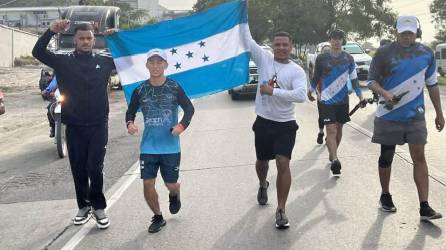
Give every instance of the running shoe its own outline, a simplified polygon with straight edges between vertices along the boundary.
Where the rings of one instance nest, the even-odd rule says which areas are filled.
[[[257,199],[259,204],[262,205],[266,205],[268,201],[268,199],[267,190],[269,186],[269,182],[267,181],[266,180],[267,186],[265,187],[260,186],[258,192]]]
[[[79,210],[77,214],[73,220],[74,225],[82,225],[86,223],[91,217],[91,209],[89,206],[79,209]]]
[[[391,193],[382,193],[380,199],[379,204],[380,202],[381,209],[386,212],[396,212],[397,210],[393,202],[392,197],[390,194]]]
[[[429,206],[421,208],[420,209],[420,220],[424,221],[428,221],[436,219],[438,219],[442,218],[442,214],[434,210]]]
[[[331,167],[332,175],[335,176],[341,176],[341,164],[339,160],[337,159],[336,159],[331,162]]]
[[[104,209],[98,209],[93,211],[93,214],[96,221],[96,224],[97,228],[102,229],[107,229],[110,225],[110,221],[108,217],[105,213]]]
[[[279,209],[276,213],[275,225],[277,229],[285,229],[289,228],[289,222],[287,217],[285,213],[282,209]]]
[[[154,233],[158,232],[166,225],[166,221],[164,219],[162,215],[154,215],[152,218],[151,223],[148,229],[149,234],[150,233]]]

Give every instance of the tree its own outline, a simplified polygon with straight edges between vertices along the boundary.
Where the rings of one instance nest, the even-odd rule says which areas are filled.
[[[433,46],[434,46],[439,43],[445,42],[446,40],[446,0],[435,0],[431,3],[430,7],[430,11],[435,22],[436,23],[437,33],[435,36],[435,40],[432,45]]]
[[[197,0],[197,1],[192,8],[194,12],[197,12],[202,11],[206,9],[222,3],[227,2],[227,0]]]
[[[302,42],[313,43],[327,40],[329,32],[336,28],[342,29],[347,33],[355,34],[356,38],[363,39],[375,36],[380,37],[390,30],[395,21],[396,14],[392,12],[390,8],[386,6],[389,0],[377,0],[373,1],[367,0],[314,0],[310,1],[302,0],[278,0],[276,5],[281,5],[278,18],[283,22],[276,27],[282,30],[284,26],[289,30],[294,27],[294,35],[307,36],[308,38],[302,40]]]
[[[388,4],[391,0],[278,0],[250,0],[249,5],[249,21],[251,32],[257,41],[262,41],[269,37],[275,32],[281,30],[288,31],[293,35],[295,43],[299,46],[316,43],[327,40],[329,32],[336,28],[340,28],[347,32],[355,35],[360,40],[375,36],[381,37],[388,33],[396,19],[396,14],[392,12]],[[194,7],[194,11],[200,11],[225,1],[219,0],[198,0]]]

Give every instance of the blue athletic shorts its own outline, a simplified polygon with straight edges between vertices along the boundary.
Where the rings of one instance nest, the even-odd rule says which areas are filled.
[[[177,183],[179,176],[179,170],[181,155],[181,153],[175,153],[173,154],[140,154],[140,161],[141,179],[154,179],[157,177],[158,169],[160,169],[161,175],[165,183]]]

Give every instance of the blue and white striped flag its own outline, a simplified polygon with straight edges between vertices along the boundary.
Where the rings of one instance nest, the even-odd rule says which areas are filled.
[[[107,44],[110,49],[128,102],[134,89],[149,77],[149,72],[145,65],[148,51],[154,48],[160,48],[166,51],[169,66],[164,74],[179,82],[189,97],[195,98],[223,91],[248,82],[248,74],[249,52],[243,41],[244,34],[249,31],[247,20],[247,14],[246,1],[236,0],[190,16],[163,22],[129,31],[120,31],[107,38]]]

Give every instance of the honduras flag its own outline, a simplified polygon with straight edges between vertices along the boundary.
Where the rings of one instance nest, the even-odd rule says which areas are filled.
[[[149,72],[146,66],[147,52],[154,48],[162,49],[167,53],[168,67],[164,74],[179,82],[189,97],[196,98],[226,90],[248,82],[248,76],[249,52],[243,40],[244,34],[249,31],[247,20],[247,11],[246,2],[241,0],[229,2],[190,16],[162,22],[128,31],[120,31],[108,37],[107,42],[113,57],[127,101],[129,102],[134,89],[149,78]]]

